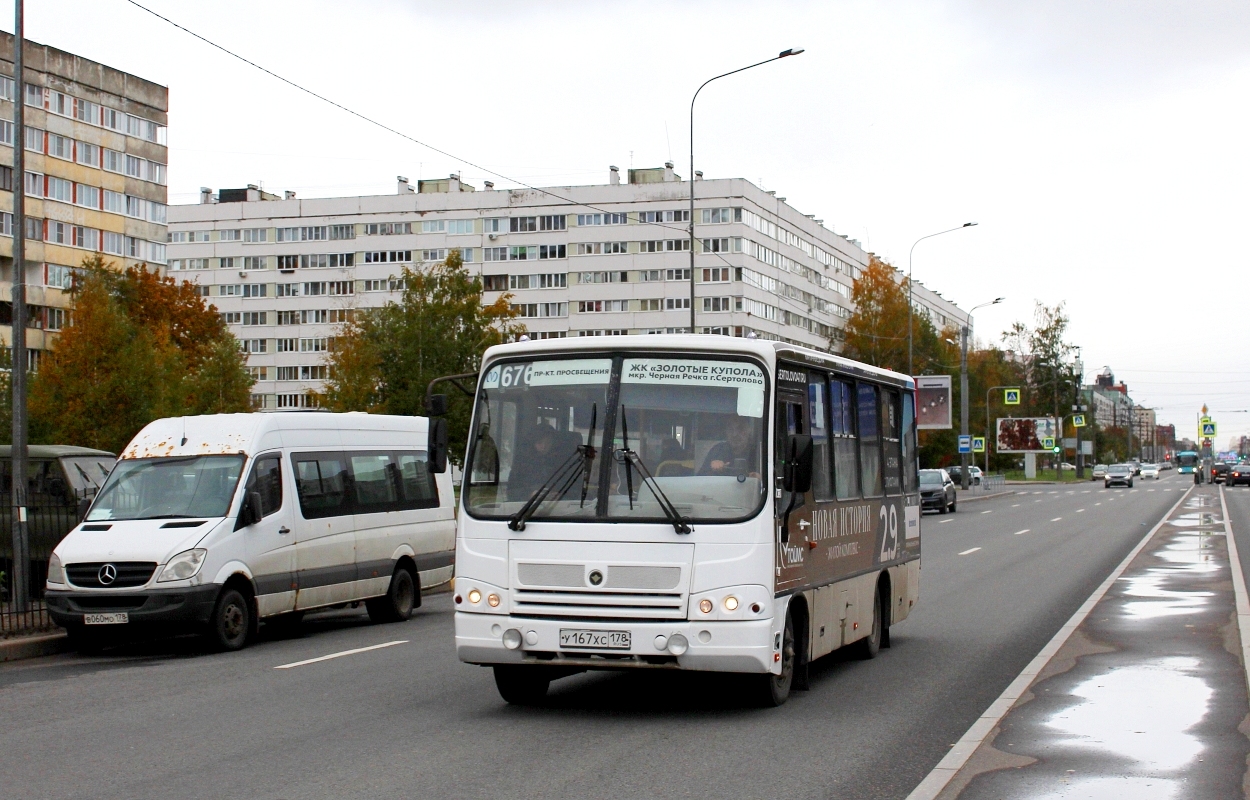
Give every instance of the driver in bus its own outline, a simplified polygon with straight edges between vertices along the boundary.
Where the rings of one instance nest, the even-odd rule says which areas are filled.
[[[760,477],[758,458],[759,448],[754,436],[754,427],[751,418],[736,415],[729,418],[727,425],[727,439],[716,444],[709,450],[699,475],[748,475],[754,478]]]
[[[508,493],[511,499],[527,500],[546,478],[549,472],[557,467],[575,453],[578,445],[582,444],[581,436],[573,432],[562,432],[545,423],[539,422],[527,438],[527,442],[513,457],[513,469],[509,480]]]

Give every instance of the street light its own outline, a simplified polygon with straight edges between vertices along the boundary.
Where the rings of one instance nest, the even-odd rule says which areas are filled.
[[[1005,297],[998,297],[991,301],[974,306],[968,313],[966,321],[961,327],[961,374],[960,378],[961,408],[961,436],[969,436],[969,413],[967,359],[967,347],[972,313],[982,307],[996,305],[1004,301]],[[970,453],[961,453],[961,488],[965,490],[969,489],[969,469]]]
[[[923,240],[977,225],[977,222],[968,222],[958,227],[923,236],[914,242],[909,251],[908,278],[908,375],[912,375],[914,371],[913,362],[913,326],[912,322],[913,314],[913,302],[912,257],[914,248]]]
[[[695,286],[695,180],[693,146],[694,140],[694,110],[695,102],[702,89],[712,81],[778,60],[806,52],[801,48],[791,48],[782,51],[775,57],[709,78],[696,91],[692,97],[690,117],[690,194],[689,224],[690,240],[690,333],[696,333],[695,320],[696,309]]]

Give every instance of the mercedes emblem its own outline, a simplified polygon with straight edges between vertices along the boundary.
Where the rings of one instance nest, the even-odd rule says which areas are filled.
[[[98,580],[101,585],[106,586],[113,584],[117,577],[117,569],[112,563],[106,563],[99,568],[98,575]]]

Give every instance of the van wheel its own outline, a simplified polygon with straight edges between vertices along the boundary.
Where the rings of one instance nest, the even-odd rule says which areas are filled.
[[[507,703],[517,705],[536,705],[542,702],[548,692],[551,681],[551,674],[544,667],[507,665],[495,665],[493,669],[496,685],[500,695]]]
[[[245,647],[250,638],[254,624],[252,606],[248,599],[236,588],[226,588],[219,598],[210,621],[209,639],[216,648],[225,651],[235,651]]]
[[[883,611],[880,591],[874,591],[873,619],[870,634],[857,642],[859,657],[866,660],[875,658],[881,648],[883,625]]]
[[[376,623],[407,621],[411,617],[416,603],[416,584],[411,573],[403,567],[398,567],[393,575],[386,595],[366,600],[366,606],[370,619]]]
[[[783,635],[781,653],[781,671],[780,675],[767,674],[760,676],[755,676],[759,684],[757,692],[761,704],[765,707],[777,707],[783,705],[789,698],[793,682],[796,658],[796,648],[792,615],[787,611]]]

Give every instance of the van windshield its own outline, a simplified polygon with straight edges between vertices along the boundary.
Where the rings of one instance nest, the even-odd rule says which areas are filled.
[[[172,457],[143,459],[127,459],[118,461],[85,520],[94,521],[190,517],[202,518],[226,516],[246,458],[241,455],[216,455],[212,456]]]

